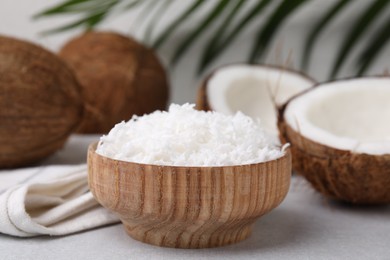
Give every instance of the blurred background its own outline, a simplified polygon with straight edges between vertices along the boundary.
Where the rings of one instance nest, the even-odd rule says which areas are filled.
[[[386,45],[387,41],[390,36],[390,26],[386,26],[390,12],[386,1],[368,0],[341,1],[337,0],[313,0],[309,1],[295,1],[299,6],[281,21],[262,56],[257,62],[288,66],[300,70],[303,56],[306,47],[308,36],[321,19],[338,5],[346,5],[328,20],[317,37],[305,72],[318,81],[326,81],[336,60],[342,45],[355,26],[364,29],[352,47],[347,47],[349,54],[344,57],[338,73],[334,78],[352,77],[357,73],[356,60],[368,46],[374,47],[377,51],[370,65],[364,73],[366,75],[378,75],[386,72],[390,62],[390,44]],[[208,24],[206,29],[195,39],[190,41],[192,44],[174,66],[170,66],[170,61],[180,45],[206,17],[220,2],[219,0],[207,0],[190,16],[180,23],[164,44],[158,48],[158,53],[164,64],[170,70],[171,94],[171,103],[195,102],[197,88],[203,76],[220,65],[235,62],[245,62],[261,29],[269,20],[283,1],[272,0],[264,10],[241,30],[239,34],[231,41],[225,51],[206,67],[201,74],[197,74],[201,53],[207,49],[207,44],[223,24],[225,17],[230,13],[226,8],[224,16],[218,17]],[[65,42],[85,29],[83,25],[59,33],[43,36],[42,32],[60,27],[84,17],[84,12],[78,10],[68,13],[59,13],[33,20],[33,16],[65,1],[59,0],[2,0],[0,6],[0,33],[33,41],[57,52]],[[196,2],[192,0],[174,1],[165,7],[165,12],[154,25],[153,31],[148,35],[149,43],[145,39],[145,34],[158,13],[158,6],[164,1],[145,0],[138,7],[125,11],[118,7],[104,15],[104,20],[97,24],[97,28],[103,30],[114,30],[133,37],[148,44],[158,37],[166,28]],[[238,21],[260,1],[256,0],[244,0],[240,11],[233,17]],[[230,0],[232,10],[240,0]],[[93,3],[111,2],[98,0]],[[374,39],[380,43],[373,43]]]

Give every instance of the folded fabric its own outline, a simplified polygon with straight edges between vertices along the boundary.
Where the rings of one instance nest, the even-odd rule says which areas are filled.
[[[118,218],[112,213],[99,205],[94,199],[88,189],[87,178],[87,166],[84,164],[75,166],[45,166],[18,170],[6,171],[0,171],[0,233],[22,237],[27,237],[43,235],[65,235],[97,227],[119,222]]]

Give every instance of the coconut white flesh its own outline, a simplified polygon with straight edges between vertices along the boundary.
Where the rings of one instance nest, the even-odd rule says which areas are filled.
[[[360,79],[348,80],[325,84],[306,93],[294,99],[287,105],[284,116],[287,124],[304,137],[321,144],[338,149],[351,151],[357,153],[363,153],[377,155],[390,154],[390,78],[362,78]]]
[[[217,70],[209,80],[206,92],[209,104],[212,109],[219,112],[232,115],[239,111],[255,119],[259,118],[267,133],[273,135],[278,135],[277,125],[277,114],[275,104],[279,105],[283,104],[290,98],[298,93],[311,87],[315,84],[313,81],[297,73],[277,68],[255,65],[231,65]]]

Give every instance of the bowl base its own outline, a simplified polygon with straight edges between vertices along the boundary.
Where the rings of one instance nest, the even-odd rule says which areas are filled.
[[[220,227],[201,231],[200,229],[196,229],[192,232],[188,230],[178,227],[158,229],[150,228],[145,228],[138,226],[132,227],[129,225],[124,223],[125,229],[128,235],[134,239],[145,243],[162,247],[180,248],[187,249],[196,249],[217,247],[237,243],[246,239],[251,235],[253,223],[251,223],[234,227]]]

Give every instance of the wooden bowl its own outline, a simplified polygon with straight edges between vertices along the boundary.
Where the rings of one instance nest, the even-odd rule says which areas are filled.
[[[249,237],[255,220],[280,204],[288,192],[291,174],[291,156],[289,148],[283,157],[275,160],[256,164],[220,167],[184,167],[141,164],[115,160],[100,155],[95,152],[97,144],[90,144],[88,153],[89,185],[92,192],[97,201],[104,207],[118,214],[127,232],[132,238],[150,244],[167,247],[186,248],[203,248],[227,245],[241,241]]]

